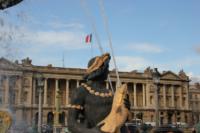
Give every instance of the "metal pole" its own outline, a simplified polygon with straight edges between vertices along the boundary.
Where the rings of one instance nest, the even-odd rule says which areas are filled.
[[[158,96],[158,92],[159,88],[158,90],[158,84],[155,84],[155,113],[156,117],[155,115],[156,123],[156,129],[159,125],[159,112],[158,108],[159,108]]]
[[[39,103],[38,116],[38,133],[42,133],[42,89],[40,86],[39,91]]]

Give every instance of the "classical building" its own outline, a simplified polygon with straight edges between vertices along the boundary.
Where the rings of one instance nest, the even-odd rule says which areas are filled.
[[[190,85],[189,91],[190,107],[192,111],[191,114],[192,112],[192,120],[193,124],[197,124],[195,123],[199,122],[200,118],[200,85],[199,83],[195,83],[195,84]]]
[[[38,102],[39,97],[37,83],[38,74],[42,74],[44,78],[44,86],[42,96],[42,118],[43,124],[54,124],[54,118],[56,95],[56,90],[59,90],[60,98],[61,112],[60,110],[59,120],[62,125],[67,125],[67,106],[70,102],[70,98],[73,93],[76,93],[74,88],[78,87],[83,82],[82,77],[85,73],[85,69],[73,68],[67,68],[53,67],[52,65],[44,66],[36,66],[31,64],[31,60],[28,58],[24,59],[21,63],[17,62],[12,62],[6,59],[2,58],[0,60],[0,103],[2,108],[9,108],[15,117],[16,121],[26,121],[30,125],[36,124],[38,120]],[[165,71],[161,73],[158,95],[159,99],[159,120],[161,124],[176,122],[184,122],[189,123],[191,120],[191,111],[189,107],[189,79],[183,71],[180,71],[178,75],[170,71]],[[139,118],[143,120],[143,122],[155,122],[155,86],[152,79],[152,68],[148,68],[143,72],[134,71],[130,72],[119,72],[120,78],[123,83],[127,83],[130,97],[132,118]],[[116,79],[115,72],[111,70],[110,74],[112,86],[116,87]],[[104,82],[106,87],[111,88],[108,82]]]

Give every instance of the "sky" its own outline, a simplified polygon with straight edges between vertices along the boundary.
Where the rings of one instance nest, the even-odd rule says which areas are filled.
[[[104,52],[111,52],[109,44],[109,37],[107,33],[109,32],[117,65],[119,71],[130,71],[137,70],[142,72],[146,67],[157,68],[160,72],[169,70],[177,73],[183,69],[193,82],[200,81],[200,1],[198,0],[110,0],[56,0],[25,0],[21,3],[13,7],[0,11],[0,56],[13,60],[20,60],[29,57],[34,65],[46,66],[50,64],[57,67],[78,68],[86,68],[88,60],[94,56],[102,55],[98,45],[98,38],[103,48]],[[86,44],[85,39],[86,35],[91,33],[93,36],[91,44]],[[110,69],[114,69],[113,61],[111,61]],[[107,29],[104,23],[105,21],[108,22]]]

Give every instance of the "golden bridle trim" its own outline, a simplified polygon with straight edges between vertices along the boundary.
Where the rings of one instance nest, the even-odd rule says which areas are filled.
[[[83,106],[79,105],[73,105],[69,104],[68,103],[67,108],[78,109],[79,110],[83,110],[84,109]]]
[[[109,93],[97,92],[91,88],[91,87],[84,83],[82,83],[81,86],[82,86],[91,94],[96,95],[94,96],[99,96],[104,98],[105,97],[112,97],[113,95],[111,91],[107,92]]]

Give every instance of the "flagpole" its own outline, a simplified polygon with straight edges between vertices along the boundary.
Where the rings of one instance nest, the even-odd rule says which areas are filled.
[[[91,39],[91,59],[93,56],[93,41]]]
[[[98,35],[94,19],[90,13],[89,9],[87,8],[86,3],[84,0],[80,0],[81,4],[81,5],[87,16],[90,20],[92,27],[92,28],[94,32],[94,34],[96,38],[97,44],[101,53],[103,54],[104,53],[101,43],[100,39]],[[109,81],[112,92],[114,93],[114,90],[111,82],[110,75],[109,73],[108,76],[108,81]],[[117,77],[119,77],[118,75]]]

